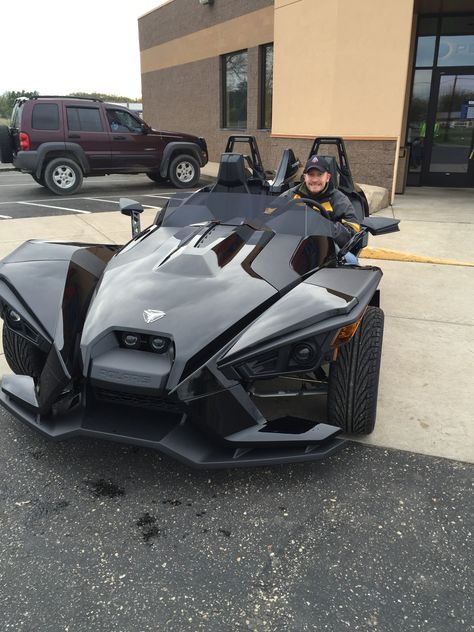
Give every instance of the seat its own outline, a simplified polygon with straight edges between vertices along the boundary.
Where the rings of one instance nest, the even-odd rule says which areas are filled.
[[[224,193],[228,192],[233,193],[250,193],[248,182],[248,176],[245,169],[244,157],[240,154],[234,153],[223,153],[221,156],[216,184],[211,189],[212,192]]]
[[[269,187],[269,192],[274,195],[279,194],[288,189],[288,188],[302,166],[299,160],[295,156],[294,151],[290,148],[288,148],[283,151],[282,157]]]

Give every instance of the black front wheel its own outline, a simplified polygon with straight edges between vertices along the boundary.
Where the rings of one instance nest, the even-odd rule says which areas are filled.
[[[15,374],[23,375],[27,375],[37,379],[42,372],[46,359],[46,354],[39,349],[32,343],[4,324],[3,329],[2,342],[6,360],[9,366]]]
[[[328,403],[328,423],[341,427],[346,433],[361,434],[368,434],[372,432],[375,426],[379,378],[382,348],[384,317],[383,310],[369,305],[354,336],[350,341],[339,348],[336,361],[331,363],[329,374]]]
[[[190,188],[195,187],[199,180],[200,176],[200,168],[196,159],[189,155],[179,155],[172,159],[169,168],[169,178],[172,184],[177,188]]]

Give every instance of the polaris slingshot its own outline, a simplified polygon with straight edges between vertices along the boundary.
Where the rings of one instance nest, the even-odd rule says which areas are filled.
[[[324,458],[345,444],[339,433],[371,433],[375,422],[383,327],[378,286],[383,272],[377,267],[344,264],[347,251],[356,252],[367,233],[379,234],[398,230],[398,220],[364,217],[361,231],[340,251],[331,239],[331,222],[308,206],[304,199],[284,200],[269,194],[268,185],[250,193],[241,154],[223,153],[217,184],[180,200],[170,200],[147,229],[139,230],[140,204],[122,199],[122,212],[131,216],[133,237],[126,246],[28,241],[0,262],[0,305],[5,356],[14,374],[2,377],[0,403],[18,419],[55,440],[80,436],[108,439],[155,448],[192,465],[207,468],[305,461]]]

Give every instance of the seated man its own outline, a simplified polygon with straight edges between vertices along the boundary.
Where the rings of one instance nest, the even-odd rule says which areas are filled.
[[[315,207],[315,209],[329,219],[334,222],[333,240],[340,247],[344,246],[360,228],[355,211],[349,199],[340,191],[336,189],[331,181],[331,175],[328,163],[324,157],[313,155],[306,163],[303,176],[304,182],[283,193],[280,197],[289,199],[308,198],[322,205],[326,209],[324,213]],[[349,263],[357,263],[356,257],[349,252],[345,259]]]

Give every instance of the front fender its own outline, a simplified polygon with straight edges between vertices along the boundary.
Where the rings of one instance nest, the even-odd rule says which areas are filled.
[[[62,243],[55,243],[39,241],[27,241],[0,262],[0,309],[3,316],[6,309],[14,309],[34,332],[38,333],[41,344],[30,338],[33,343],[44,346],[45,340],[54,345],[66,366],[71,366],[75,339],[82,327],[91,296],[108,262],[118,249],[117,245],[106,245]]]
[[[167,177],[169,165],[173,154],[188,154],[193,156],[202,167],[203,165],[200,149],[197,144],[189,142],[172,142],[167,144],[164,150],[160,168],[160,176],[164,178]]]

